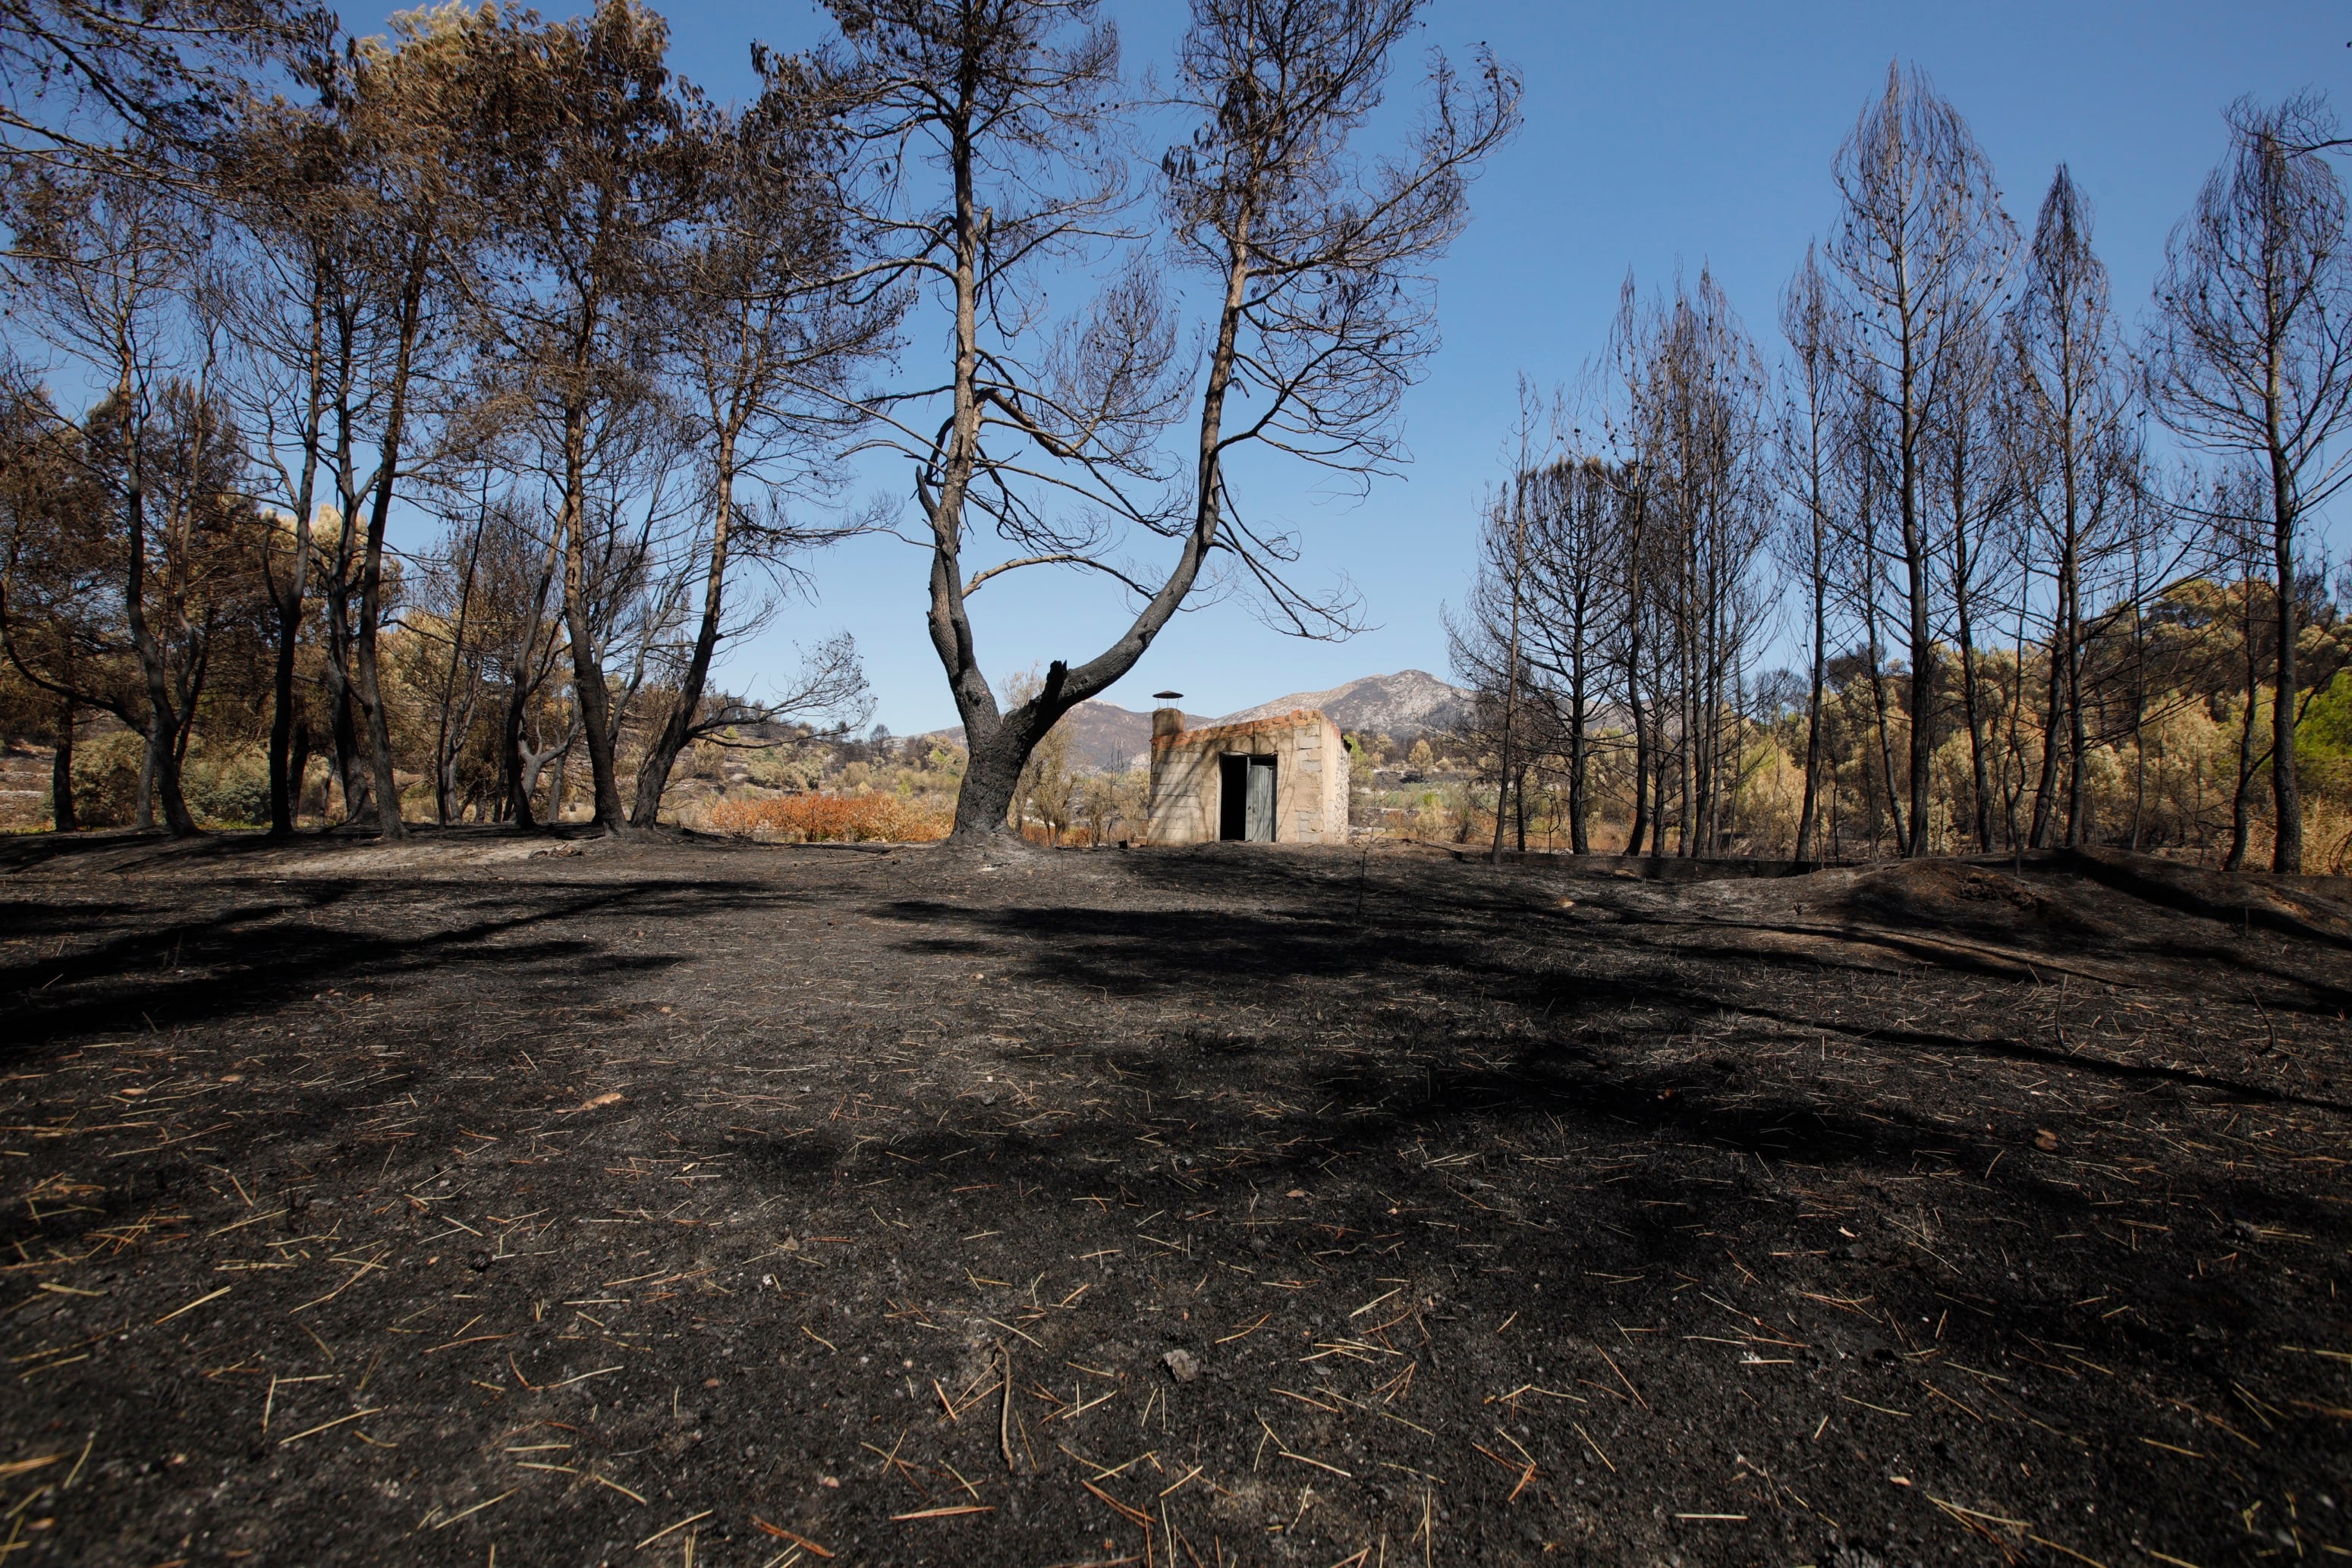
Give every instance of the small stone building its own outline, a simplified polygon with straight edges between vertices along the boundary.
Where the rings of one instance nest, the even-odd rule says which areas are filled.
[[[1219,841],[1343,844],[1348,841],[1349,761],[1339,727],[1320,712],[1302,709],[1277,717],[1185,730],[1181,711],[1166,706],[1154,711],[1150,757],[1150,842],[1174,845]]]

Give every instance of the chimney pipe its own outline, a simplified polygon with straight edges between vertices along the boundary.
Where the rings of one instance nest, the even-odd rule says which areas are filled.
[[[1184,716],[1181,710],[1171,706],[1161,706],[1154,710],[1152,716],[1152,735],[1155,741],[1181,732],[1184,727]],[[1163,704],[1171,704],[1181,697],[1183,694],[1171,690],[1154,694],[1155,700]]]

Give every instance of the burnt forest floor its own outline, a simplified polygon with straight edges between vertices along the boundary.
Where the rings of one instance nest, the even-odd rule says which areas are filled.
[[[1223,847],[1046,855],[990,871],[936,852],[537,841],[463,831],[414,841],[23,838],[0,843],[1,1563],[900,1564],[1983,1563],[2213,1564],[2352,1556],[2351,896],[2343,883],[2200,873],[2115,854],[1664,880],[1540,857],[1496,869],[1430,852]]]

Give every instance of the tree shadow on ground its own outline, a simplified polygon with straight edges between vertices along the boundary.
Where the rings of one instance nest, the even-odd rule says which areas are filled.
[[[1365,1455],[1445,1471],[1457,1528],[1504,1562],[1528,1517],[1648,1520],[1670,1485],[1720,1487],[1738,1453],[1777,1462],[1838,1416],[1811,1500],[1869,1524],[1891,1516],[1881,1463],[1916,1451],[1929,1417],[1916,1341],[2008,1380],[2074,1378],[2048,1431],[1946,1423],[1937,1461],[1968,1508],[2004,1509],[1989,1476],[2057,1456],[2070,1506],[2147,1490],[2146,1455],[2056,1432],[2153,1431],[2139,1392],[2226,1400],[2223,1373],[2281,1402],[2258,1357],[2313,1334],[2329,1299],[2273,1274],[2200,1278],[2204,1260],[2273,1245],[2274,1228],[2337,1257],[2345,1227],[2318,1166],[2248,1175],[2236,1144],[2165,1155],[2155,1110],[2187,1103],[2250,1138],[2336,1124],[2333,1103],[2037,1046],[2041,988],[1932,961],[1902,966],[1737,949],[1699,922],[1565,919],[1556,882],[1526,871],[1233,853],[1097,858],[1087,876],[987,880],[878,855],[839,875],[812,857],[744,857],[706,880],[621,858],[512,880],[132,879],[90,904],[15,888],[0,933],[37,946],[0,975],[40,1044],[153,1020],[186,1034],[53,1074],[56,1113],[106,1106],[85,1065],[205,1081],[250,1050],[270,1090],[191,1149],[37,1144],[59,1174],[180,1180],[198,1157],[223,1174],[207,1208],[193,1186],[183,1218],[248,1244],[293,1191],[227,1186],[295,1170],[395,1258],[346,1297],[353,1336],[407,1309],[445,1311],[448,1333],[505,1290],[513,1382],[468,1384],[438,1339],[394,1348],[383,1379],[448,1405],[495,1393],[497,1430],[576,1352],[521,1303],[642,1285],[652,1326],[625,1414],[614,1397],[599,1429],[632,1454],[675,1435],[677,1391],[725,1372],[762,1458],[708,1444],[672,1473],[757,1498],[772,1453],[813,1476],[924,1402],[898,1403],[898,1371],[980,1364],[1120,1365],[1164,1400],[1169,1343],[1198,1354],[1180,1440],[1234,1441],[1232,1479],[1249,1474],[1261,1422],[1323,1421],[1243,1386],[1251,1378],[1298,1388],[1324,1343],[1374,1332],[1368,1303],[1412,1311],[1393,1349],[1424,1360],[1412,1403],[1360,1424]],[[2242,1466],[2266,1483],[2308,1490],[2334,1428],[2285,1415]],[[171,1285],[137,1297],[140,1320],[184,1332],[175,1307],[216,1288],[210,1243],[142,1255]],[[226,1297],[303,1350],[280,1312],[373,1261],[341,1260],[315,1284],[254,1271]],[[549,1239],[471,1268],[441,1217],[539,1216]],[[113,1191],[10,1230],[31,1249],[135,1218],[137,1195]],[[1545,1458],[1541,1479],[1481,1472],[1458,1450],[1504,1419]],[[2061,1343],[2098,1364],[2086,1375],[2002,1362],[2022,1334]],[[359,987],[391,993],[409,1025],[372,1037],[376,1010],[292,1004]],[[486,1478],[420,1418],[409,1454],[430,1475]],[[1552,1411],[1511,1401],[1570,1358],[1593,1377]],[[1021,1284],[1050,1269],[1092,1313],[1024,1312]],[[1750,1373],[1725,1334],[1779,1334],[1780,1373]],[[994,1452],[997,1416],[955,1425],[952,1405],[934,1437]],[[73,1372],[112,1396],[152,1378],[94,1363]],[[546,1077],[510,1070],[509,1051],[563,1048]],[[1003,1482],[1031,1509],[1070,1471]],[[279,1013],[334,1043],[275,1048]],[[189,1410],[227,1410],[220,1387],[184,1379]],[[2220,1526],[2164,1539],[2210,1562]],[[475,1207],[435,1209],[446,1163]],[[683,958],[730,956],[688,984],[668,979]],[[2070,1101],[2021,1097],[2072,1072]]]
[[[793,896],[756,883],[667,881],[565,887],[510,885],[485,894],[469,884],[402,884],[435,927],[411,936],[323,922],[339,912],[379,900],[384,890],[331,880],[273,882],[266,895],[221,897],[202,915],[152,918],[174,909],[172,901],[131,888],[122,899],[92,905],[20,899],[0,901],[0,941],[69,949],[0,966],[0,1004],[11,1015],[9,1047],[20,1051],[86,1033],[196,1026],[268,1011],[327,989],[359,985],[379,988],[457,967],[513,977],[518,973],[563,974],[591,992],[617,993],[641,976],[685,962],[688,955],[614,954],[607,942],[584,936],[531,936],[551,927],[616,915],[688,929],[698,921],[794,904]]]
[[[1001,953],[1024,965],[1030,982],[1124,995],[1213,996],[1285,977],[1339,978],[1406,971],[1451,988],[1468,978],[1549,1019],[1642,1007],[1660,1010],[1672,1027],[1727,1009],[1765,1018],[1791,1030],[1853,1030],[1844,1022],[1759,1003],[1758,992],[1786,994],[1826,968],[1883,977],[1883,967],[1734,949],[1703,955],[1737,977],[1728,985],[1700,978],[1613,979],[1519,965],[1497,950],[1490,934],[1450,922],[1426,906],[1413,925],[1376,928],[1313,915],[1052,905],[984,909],[934,901],[899,900],[880,908],[888,919],[931,928],[954,927],[975,934],[928,936],[907,943],[909,951]],[[2020,1040],[1881,1027],[1870,1029],[1865,1038],[1949,1054],[1991,1054],[2130,1082],[2165,1081],[2257,1099],[2351,1113],[2351,1103],[2173,1067],[2122,1062]],[[1923,967],[2010,981],[2015,974],[1923,947]],[[1609,928],[1583,927],[1591,947],[1630,946]],[[2211,959],[2195,949],[2172,949],[2168,956],[2187,964]],[[2278,977],[2308,988],[2309,977],[2288,971]],[[1494,906],[1483,902],[1466,906],[1472,915],[1488,915]]]

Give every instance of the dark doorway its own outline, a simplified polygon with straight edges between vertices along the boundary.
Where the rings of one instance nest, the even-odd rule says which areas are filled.
[[[1276,758],[1227,753],[1221,758],[1220,839],[1228,841],[1273,841],[1276,837]]]

